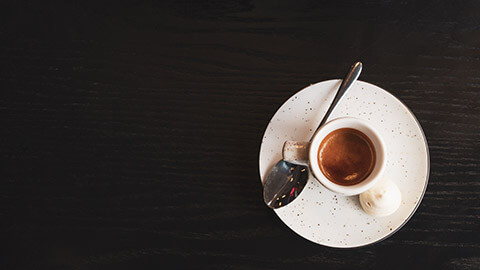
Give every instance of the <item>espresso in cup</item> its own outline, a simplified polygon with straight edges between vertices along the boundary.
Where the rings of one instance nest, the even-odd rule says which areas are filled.
[[[372,127],[368,121],[351,117],[341,117],[329,121],[319,128],[310,141],[286,141],[282,151],[284,160],[296,164],[308,164],[310,171],[316,179],[324,186],[331,191],[339,193],[343,195],[350,196],[360,194],[372,188],[379,180],[386,166],[386,152],[385,145],[379,133]]]
[[[318,149],[318,165],[321,171],[326,178],[336,184],[344,186],[348,186],[355,185],[367,179],[375,167],[376,157],[374,145],[370,139],[363,133],[357,129],[349,128],[340,128],[329,133],[322,141]]]

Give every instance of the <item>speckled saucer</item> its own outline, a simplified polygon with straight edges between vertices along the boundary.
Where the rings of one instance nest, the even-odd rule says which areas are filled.
[[[301,194],[290,205],[274,210],[282,221],[300,236],[319,244],[332,247],[345,248],[359,247],[383,240],[397,231],[409,220],[421,202],[428,182],[429,170],[429,156],[427,142],[420,125],[413,114],[402,102],[386,91],[374,85],[358,80],[346,93],[333,112],[329,119],[346,116],[368,120],[384,139],[387,150],[387,162],[384,176],[395,182],[402,193],[402,202],[400,208],[391,216],[376,218],[368,215],[362,210],[357,196],[344,196],[331,192],[321,185],[311,174],[307,184]],[[274,115],[267,127],[262,142],[259,159],[260,176],[263,182],[271,169],[282,157],[281,152],[284,140],[309,140],[332,100],[340,84],[340,80],[329,80],[306,87],[287,100]]]

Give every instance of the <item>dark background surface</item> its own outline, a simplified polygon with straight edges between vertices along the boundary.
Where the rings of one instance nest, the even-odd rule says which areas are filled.
[[[229,1],[166,1],[135,3],[116,1],[91,4],[50,1],[2,3],[0,7],[0,236],[0,269],[214,269],[409,269],[413,268],[480,269],[480,138],[480,3],[475,1]],[[263,203],[258,168],[258,154],[264,129],[277,108],[292,94],[311,83],[341,77],[352,63],[358,59],[365,64],[361,79],[387,89],[410,107],[421,123],[429,142],[431,158],[430,181],[422,204],[406,226],[389,239],[371,246],[349,250],[326,248],[302,239],[289,229]]]

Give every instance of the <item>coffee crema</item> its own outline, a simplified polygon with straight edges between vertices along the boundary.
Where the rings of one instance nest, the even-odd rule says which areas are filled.
[[[364,134],[358,130],[350,128],[340,128],[329,133],[321,142],[318,152],[318,162],[320,169],[327,179],[337,184],[345,186],[349,186],[357,184],[366,179],[372,173],[376,160],[375,149],[371,140]]]

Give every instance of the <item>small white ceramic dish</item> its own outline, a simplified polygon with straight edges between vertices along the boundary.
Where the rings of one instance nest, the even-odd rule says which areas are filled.
[[[353,117],[365,120],[381,135],[387,150],[387,158],[383,176],[396,183],[402,194],[402,202],[399,209],[391,216],[376,218],[365,213],[359,203],[358,196],[344,196],[333,192],[324,187],[310,174],[310,179],[301,194],[287,206],[274,210],[283,222],[299,235],[313,242],[330,247],[347,248],[363,246],[383,240],[397,231],[410,219],[422,200],[428,182],[429,170],[429,155],[427,142],[420,125],[411,111],[398,99],[386,91],[374,85],[358,80],[346,93],[333,112],[329,119],[344,117]],[[282,158],[282,146],[286,140],[308,141],[328,108],[340,84],[340,80],[330,80],[308,86],[291,97],[279,108],[268,125],[263,138],[259,158],[260,179],[264,180],[273,166]]]

